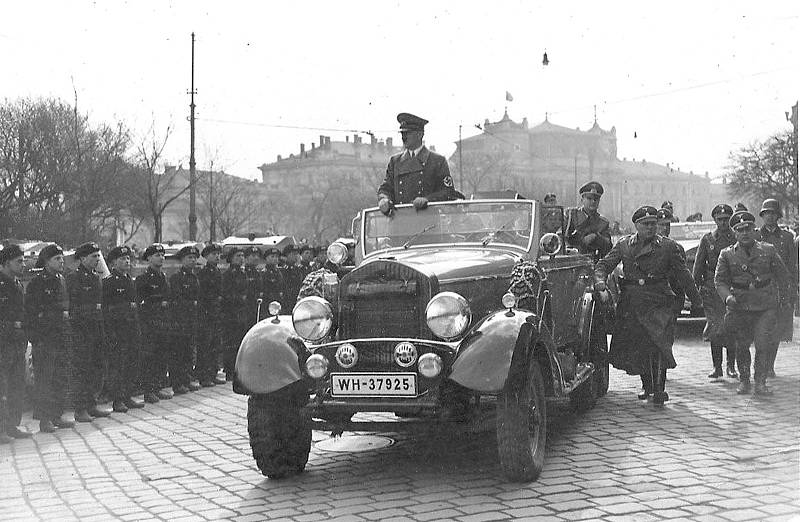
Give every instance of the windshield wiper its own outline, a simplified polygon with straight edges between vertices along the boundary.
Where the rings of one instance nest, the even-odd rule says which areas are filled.
[[[403,249],[408,249],[411,244],[418,238],[425,233],[436,227],[438,225],[435,223],[431,223],[433,224],[428,225],[408,239],[403,245]]]
[[[503,225],[499,228],[488,234],[482,241],[482,247],[485,247],[494,239],[496,234],[503,231],[507,227],[516,221],[516,217],[512,219]]]

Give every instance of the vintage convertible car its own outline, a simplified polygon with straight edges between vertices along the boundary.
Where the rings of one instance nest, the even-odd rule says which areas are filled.
[[[237,357],[234,390],[248,395],[248,428],[253,456],[263,474],[275,478],[302,471],[308,461],[312,429],[332,431],[397,431],[435,426],[474,431],[492,421],[496,433],[500,467],[512,481],[535,481],[544,465],[547,410],[546,397],[569,397],[577,410],[588,410],[608,390],[608,368],[603,306],[591,291],[592,259],[565,249],[559,233],[540,233],[542,220],[554,210],[528,200],[471,200],[432,203],[422,211],[400,204],[389,218],[374,208],[361,211],[355,268],[339,281],[334,271],[319,273],[319,291],[298,301],[290,316],[278,315],[279,303],[270,303],[271,317],[258,322],[244,337]],[[383,422],[353,419],[360,412],[390,412]],[[328,251],[329,261],[338,263],[347,255],[343,247],[334,243]]]

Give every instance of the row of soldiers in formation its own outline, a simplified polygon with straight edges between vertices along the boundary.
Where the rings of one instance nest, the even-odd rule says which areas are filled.
[[[292,245],[286,249],[234,248],[227,252],[228,267],[223,273],[218,266],[223,248],[213,243],[200,250],[190,245],[177,252],[181,267],[169,280],[162,269],[166,252],[161,244],[152,244],[141,257],[149,266],[135,279],[130,276],[132,252],[126,245],[113,248],[106,256],[111,275],[101,280],[96,270],[101,257],[99,245],[92,242],[79,246],[74,254],[79,263],[75,271],[64,275],[64,251],[55,243],[42,249],[35,265],[41,270],[24,289],[20,281],[24,268],[23,251],[13,244],[0,251],[0,443],[31,435],[19,428],[23,408],[25,349],[30,340],[34,375],[34,415],[42,432],[73,426],[73,421],[63,418],[68,371],[72,367],[73,398],[76,422],[91,422],[93,418],[110,416],[110,411],[98,408],[96,398],[104,386],[115,412],[124,412],[208,386],[223,384],[233,376],[235,357],[242,337],[257,320],[260,304],[278,300],[291,311],[305,276],[319,266],[308,255],[299,259],[300,250]],[[279,256],[285,255],[290,265],[278,267]],[[206,262],[200,270],[194,270],[201,254]],[[226,378],[217,377],[221,359]],[[132,398],[136,392],[143,393],[143,402]]]
[[[727,376],[740,379],[737,394],[751,393],[751,345],[756,345],[753,368],[754,392],[761,396],[773,394],[766,379],[775,376],[774,365],[779,343],[792,338],[793,313],[798,291],[798,241],[792,232],[778,223],[784,215],[776,199],[765,199],[759,212],[763,225],[756,227],[756,217],[745,209],[734,211],[728,204],[717,204],[711,212],[717,228],[701,237],[692,271],[686,265],[686,254],[679,244],[668,237],[673,216],[670,208],[641,207],[631,216],[637,233],[621,238],[613,247],[608,222],[597,210],[604,189],[598,182],[589,182],[580,189],[582,206],[567,210],[566,242],[572,248],[595,257],[595,289],[603,291],[610,286],[617,298],[609,360],[614,367],[641,377],[642,387],[639,398],[645,400],[652,396],[655,404],[663,404],[669,397],[665,390],[666,370],[677,367],[672,351],[676,319],[687,296],[695,306],[703,308],[707,320],[703,339],[711,343],[713,370],[708,378],[721,378],[723,349],[727,351]]]

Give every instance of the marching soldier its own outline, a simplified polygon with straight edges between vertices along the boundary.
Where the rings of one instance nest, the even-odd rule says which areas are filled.
[[[298,264],[298,251],[296,246],[290,244],[284,248],[283,252],[286,257],[286,265],[283,269],[284,293],[285,309],[291,311],[296,303],[298,293],[302,284],[305,275],[302,269]]]
[[[109,384],[108,388],[111,394],[113,411],[125,413],[130,409],[144,408],[144,403],[133,399],[133,395],[139,367],[140,342],[141,338],[137,310],[137,298],[133,280],[130,275],[132,250],[126,246],[117,246],[109,252],[106,259],[111,269],[110,276],[102,280],[103,312],[108,340]]]
[[[794,244],[794,236],[791,231],[779,225],[778,220],[783,217],[779,201],[772,199],[765,199],[759,214],[763,221],[763,226],[759,229],[760,235],[758,241],[769,243],[775,247],[789,273],[789,282],[790,288],[783,294],[784,298],[780,303],[777,313],[777,334],[773,339],[774,347],[770,351],[770,358],[768,362],[768,377],[775,377],[774,364],[780,340],[788,341],[792,340],[793,332],[793,313],[794,303],[797,297],[798,273],[798,251]]]
[[[81,244],[75,251],[75,257],[80,261],[75,271],[67,275],[66,280],[69,298],[69,310],[75,337],[75,341],[71,355],[75,388],[74,392],[75,408],[75,421],[80,422],[91,422],[93,417],[107,417],[111,413],[97,408],[95,397],[97,383],[104,380],[97,375],[102,373],[103,361],[106,355],[104,346],[105,338],[102,310],[102,285],[99,276],[95,270],[100,260],[100,246],[93,242]]]
[[[440,201],[453,200],[457,197],[447,160],[442,156],[426,148],[423,143],[424,127],[429,121],[409,113],[399,113],[397,118],[405,151],[391,156],[388,164],[385,178],[378,190],[378,206],[384,214],[389,215],[395,204],[413,203],[416,209],[425,209],[430,201]]]
[[[24,329],[24,297],[23,287],[19,279],[24,273],[23,251],[16,245],[9,245],[0,251],[0,444],[6,444],[13,440],[31,437],[31,433],[19,429],[23,410],[23,394],[25,387],[25,353],[27,341]]]
[[[651,206],[642,206],[634,213],[632,219],[636,227],[637,232],[618,241],[608,254],[598,262],[595,268],[595,290],[602,291],[606,289],[606,278],[621,261],[624,275],[620,283],[621,292],[611,344],[609,358],[612,365],[632,375],[640,375],[643,387],[638,397],[645,401],[652,393],[654,405],[663,405],[670,397],[665,390],[666,370],[677,366],[672,352],[675,324],[673,311],[675,295],[668,282],[673,276],[687,292],[693,303],[701,304],[701,300],[680,250],[673,240],[656,234],[657,210]]]
[[[583,254],[590,254],[594,257],[595,261],[605,256],[612,248],[611,236],[609,230],[609,221],[598,212],[599,202],[605,190],[599,182],[591,181],[582,186],[579,191],[581,199],[581,207],[567,209],[566,241],[568,246],[576,249]]]
[[[739,378],[736,369],[736,347],[732,340],[724,333],[723,320],[725,312],[725,306],[717,293],[714,283],[714,277],[720,252],[737,241],[730,227],[730,219],[734,211],[728,204],[717,204],[712,211],[712,217],[716,223],[716,229],[704,235],[698,247],[693,269],[693,277],[703,299],[706,324],[703,333],[703,339],[711,342],[711,352],[714,369],[708,377],[712,379],[723,377],[722,365],[723,349],[725,347],[727,363],[726,369],[728,377]]]
[[[286,285],[281,271],[278,267],[278,261],[280,254],[280,250],[274,247],[265,250],[265,266],[262,275],[262,288],[264,307],[273,301],[277,301],[281,303],[283,309],[288,311],[284,313],[291,313],[292,309],[288,308],[283,308],[286,299],[285,292]]]
[[[192,372],[194,337],[198,327],[200,288],[198,278],[193,272],[199,255],[198,249],[193,246],[185,246],[177,252],[176,257],[182,263],[179,271],[170,277],[169,284],[173,317],[175,324],[175,334],[173,339],[169,369],[170,381],[174,394],[184,394],[190,391],[196,391],[200,389],[200,384],[192,382],[190,377]]]
[[[229,267],[223,275],[223,310],[222,314],[224,338],[223,345],[223,366],[227,382],[233,379],[236,355],[242,339],[249,327],[248,320],[247,296],[249,288],[248,279],[244,271],[244,253],[242,249],[234,248],[227,253],[227,260]]]
[[[747,211],[733,213],[729,223],[735,233],[737,242],[721,252],[715,272],[715,288],[726,306],[724,322],[726,331],[734,338],[740,381],[737,394],[746,394],[750,392],[750,344],[755,342],[755,362],[754,367],[755,395],[772,395],[766,383],[772,354],[776,346],[775,342],[778,305],[788,277],[787,269],[774,246],[756,240],[760,233],[755,226],[755,217]]]
[[[210,244],[202,250],[201,255],[206,259],[206,264],[199,272],[198,277],[200,289],[200,340],[198,345],[196,373],[202,387],[210,387],[216,385],[217,369],[217,361],[220,350],[221,336],[221,320],[220,316],[222,301],[222,274],[217,265],[223,248],[217,244]]]
[[[136,294],[140,304],[140,322],[142,334],[142,347],[140,380],[145,402],[156,403],[160,400],[171,399],[173,394],[165,390],[168,361],[171,348],[168,332],[172,331],[173,326],[169,311],[169,287],[166,276],[162,270],[165,252],[162,244],[152,244],[145,249],[142,259],[148,263],[148,268],[135,279]]]
[[[63,276],[64,264],[63,250],[55,243],[42,248],[37,260],[36,268],[44,269],[27,285],[25,297],[25,323],[32,346],[33,363],[36,374],[35,384],[36,390],[34,417],[39,419],[40,432],[51,433],[57,428],[66,428],[75,426],[73,421],[62,419],[64,395],[66,388],[68,361],[68,347],[66,341],[71,336],[69,321],[69,305],[66,284]]]

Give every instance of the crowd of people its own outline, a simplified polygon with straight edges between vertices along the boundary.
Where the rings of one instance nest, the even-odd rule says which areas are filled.
[[[92,241],[76,248],[77,269],[65,274],[65,256],[61,247],[52,243],[41,250],[36,263],[37,274],[23,290],[24,254],[18,246],[10,245],[0,251],[0,444],[32,435],[20,429],[25,389],[25,349],[30,341],[34,376],[33,413],[41,432],[48,433],[75,425],[62,414],[71,399],[75,422],[85,422],[117,412],[122,413],[182,394],[225,383],[233,378],[235,358],[241,339],[273,300],[292,310],[305,277],[322,266],[312,247],[290,245],[283,249],[250,247],[226,249],[227,269],[219,268],[222,246],[210,243],[200,251],[194,246],[183,247],[175,256],[181,267],[168,278],[164,271],[165,251],[162,244],[149,245],[140,256],[148,267],[134,279],[131,274],[133,252],[129,246],[113,247],[105,256],[111,275],[102,279],[96,270],[101,259],[100,247]],[[98,407],[98,397],[105,395],[111,402],[111,411]],[[197,267],[200,256],[206,261],[201,268]]]

